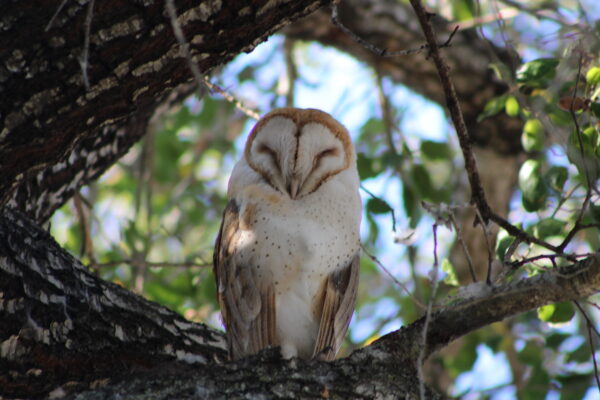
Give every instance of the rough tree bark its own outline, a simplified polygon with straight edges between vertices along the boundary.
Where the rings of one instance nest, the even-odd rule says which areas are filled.
[[[0,155],[0,207],[7,202],[43,223],[82,185],[96,178],[131,147],[145,132],[148,121],[158,106],[183,84],[192,80],[188,65],[173,32],[163,0],[132,1],[124,0],[65,2],[63,8],[55,1],[42,0],[31,2],[4,1],[0,18]],[[188,41],[193,58],[202,73],[206,73],[244,51],[250,51],[278,29],[326,4],[328,0],[278,1],[203,1],[180,0],[176,2],[179,22]],[[86,17],[91,9],[91,16],[87,66],[83,67],[87,28]],[[89,78],[89,88],[85,87],[84,74]]]
[[[189,322],[173,312],[93,275],[32,221],[19,212],[6,210],[0,219],[0,369],[0,396],[31,398],[88,391],[76,398],[112,399],[115,395],[140,398],[151,392],[153,398],[247,398],[249,394],[268,398],[419,398],[418,362],[457,338],[473,330],[516,314],[550,303],[586,297],[600,290],[600,256],[591,257],[574,265],[501,286],[491,287],[481,283],[471,287],[464,296],[434,312],[428,321],[427,344],[423,347],[423,318],[342,359],[332,362],[281,360],[278,351],[268,350],[254,357],[236,362],[225,362],[223,334],[203,325]],[[428,391],[428,399],[440,398],[437,394]]]

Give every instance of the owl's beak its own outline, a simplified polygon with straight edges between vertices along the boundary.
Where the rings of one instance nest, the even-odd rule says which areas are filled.
[[[295,199],[298,193],[298,192],[300,185],[300,177],[297,175],[292,175],[292,176],[289,181],[288,191],[292,199]]]

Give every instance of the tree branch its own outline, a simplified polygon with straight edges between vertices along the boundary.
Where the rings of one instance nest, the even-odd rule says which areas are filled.
[[[75,259],[65,251],[44,231],[18,212],[6,210],[0,220],[0,380],[0,396],[19,397],[42,397],[58,387],[79,392],[104,381],[109,387],[93,391],[99,398],[143,392],[151,385],[155,394],[163,390],[178,398],[192,397],[197,393],[215,393],[210,398],[241,398],[247,392],[274,398],[287,396],[289,389],[316,398],[327,392],[331,398],[418,397],[419,387],[417,371],[425,317],[344,358],[331,363],[299,360],[285,361],[271,350],[237,362],[225,362],[223,334],[201,324],[191,323],[172,311],[92,275]],[[427,350],[423,359],[462,335],[488,324],[552,302],[582,299],[600,290],[600,254],[595,254],[571,266],[553,270],[499,287],[476,284],[467,289],[469,294],[430,314],[427,332]],[[427,398],[440,398],[427,390]],[[182,386],[173,386],[176,381]]]
[[[41,3],[34,14],[24,2],[8,2],[3,5],[0,23],[6,28],[0,32],[0,59],[7,61],[0,64],[0,75],[3,83],[0,87],[0,208],[11,200],[11,205],[42,221],[67,200],[78,187],[96,178],[131,147],[144,134],[148,121],[158,107],[178,91],[188,94],[193,90],[189,66],[182,54],[182,46],[175,36],[162,1],[137,3],[126,0],[106,0],[100,5],[96,2],[91,13],[93,2],[66,2],[57,6],[56,2]],[[187,53],[203,75],[242,52],[248,52],[280,28],[330,2],[326,0],[305,0],[283,3],[260,0],[249,5],[244,1],[223,2],[214,0],[199,2],[178,0],[176,21],[187,41]],[[83,53],[85,62],[79,66],[78,58]]]
[[[455,301],[431,315],[429,323],[427,357],[452,341],[470,332],[497,321],[552,303],[582,299],[600,291],[600,253],[596,253],[572,265],[551,270],[529,278],[518,280],[506,285],[491,287],[482,282],[469,285],[462,290],[469,295]],[[417,361],[420,350],[419,342],[425,318],[422,318],[408,326],[387,335],[377,341],[371,346],[391,353],[408,361]],[[406,343],[415,343],[412,347]]]

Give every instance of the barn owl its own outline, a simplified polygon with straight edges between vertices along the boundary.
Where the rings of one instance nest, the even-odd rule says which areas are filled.
[[[215,247],[214,266],[219,300],[231,359],[236,359],[255,353],[268,346],[280,346],[283,357],[316,358],[326,360],[334,359],[344,337],[352,315],[357,292],[359,265],[361,207],[355,151],[347,130],[327,113],[313,109],[282,108],[270,112],[257,122],[247,139],[243,157],[234,167],[228,186],[228,201]]]

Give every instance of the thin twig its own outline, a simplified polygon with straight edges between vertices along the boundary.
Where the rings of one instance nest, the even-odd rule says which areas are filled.
[[[180,46],[181,51],[188,62],[188,66],[198,87],[199,91],[203,89],[203,77],[198,65],[194,62],[187,42],[182,29],[177,18],[177,14],[173,0],[166,0],[165,7],[169,15],[170,20],[174,35]]]
[[[483,232],[483,234],[486,245],[488,256],[488,266],[486,280],[486,285],[492,285],[491,279],[492,269],[493,255],[493,251],[490,239],[489,240],[488,234],[487,223],[483,219],[478,209],[475,208],[476,215]]]
[[[497,224],[508,232],[512,236],[524,242],[531,244],[536,244],[540,246],[558,253],[562,253],[558,247],[551,244],[543,240],[537,238],[529,234],[515,226],[509,222],[504,218],[493,212],[490,212],[489,219]]]
[[[47,25],[44,30],[46,32],[51,29],[52,26],[55,20],[59,14],[66,4],[68,0],[63,0],[49,21]]]
[[[459,225],[456,220],[454,213],[450,212],[450,220],[456,232],[457,238],[463,249],[463,251],[467,260],[468,265],[471,276],[474,283],[477,282],[477,278],[471,256],[466,244],[464,241]]]
[[[209,89],[212,92],[217,92],[222,96],[229,102],[233,104],[237,109],[241,111],[247,116],[256,120],[260,119],[260,114],[257,112],[245,106],[242,102],[237,99],[232,95],[223,89],[218,85],[210,82],[209,78],[205,76],[203,79],[204,83]]]
[[[89,259],[91,263],[95,262],[94,248],[92,239],[91,234],[91,225],[86,215],[83,207],[84,201],[82,200],[83,196],[79,192],[75,192],[73,196],[73,200],[75,207],[81,226],[81,233],[82,241],[80,251],[80,256],[86,255]]]
[[[550,260],[554,260],[558,258],[563,258],[568,260],[574,262],[579,258],[589,257],[594,255],[596,253],[588,253],[584,254],[542,254],[523,259],[519,261],[516,261],[508,263],[514,270],[526,264],[536,261],[546,259]]]
[[[442,85],[445,95],[447,106],[454,124],[465,162],[465,166],[471,188],[471,202],[476,205],[480,212],[485,223],[488,220],[491,213],[490,208],[486,200],[485,195],[479,174],[476,161],[472,150],[469,136],[454,86],[449,76],[449,67],[441,55],[432,26],[429,21],[431,14],[426,12],[419,0],[409,0],[416,13],[429,46],[429,54],[436,66]]]
[[[389,206],[392,219],[392,230],[395,234],[396,230],[396,221],[394,209],[384,200],[371,192],[362,184],[360,184],[360,188],[370,196],[374,199],[383,202]]]
[[[257,120],[260,118],[259,114],[243,106],[243,104],[217,85],[210,82],[206,76],[203,76],[197,64],[193,59],[188,42],[186,40],[185,36],[177,18],[177,15],[173,0],[166,0],[165,7],[169,15],[173,31],[174,34],[180,46],[181,51],[188,62],[188,66],[200,91],[206,86],[212,92],[217,92],[223,96],[228,101],[232,103],[247,116]]]
[[[432,308],[438,286],[438,280],[439,266],[437,252],[437,225],[435,222],[432,226],[434,245],[434,259],[432,279],[432,291],[427,306],[427,310],[422,331],[422,340],[421,347],[417,361],[417,365],[419,384],[420,399],[425,400],[425,388],[423,372],[422,370],[425,359],[425,355],[427,354],[427,334],[431,318]]]
[[[295,83],[297,79],[298,73],[295,62],[294,57],[294,47],[295,41],[286,35],[284,42],[284,54],[286,70],[287,90],[285,94],[286,100],[286,107],[294,107],[295,89]]]
[[[91,26],[93,15],[94,0],[90,0],[88,6],[87,12],[84,25],[84,44],[82,53],[80,56],[79,61],[82,72],[83,82],[86,90],[89,90],[90,86],[89,78],[87,69],[88,67],[89,50],[90,38]]]
[[[580,127],[574,109],[575,99],[577,96],[577,90],[581,75],[581,70],[583,62],[583,52],[580,52],[577,75],[572,96],[572,100],[569,109],[571,117],[575,126],[578,143],[581,157],[581,161],[583,164],[587,187],[585,198],[580,211],[578,215],[574,226],[558,247],[562,253],[564,249],[570,242],[578,230],[580,230],[580,225],[586,211],[592,195],[592,184],[585,155]]]
[[[588,333],[588,339],[590,347],[593,362],[594,370],[594,375],[597,386],[600,392],[600,379],[598,371],[598,367],[594,349],[592,333],[592,328],[596,333],[596,334],[600,336],[594,325],[583,308],[578,302],[579,301],[574,301],[574,303],[578,308],[584,317],[586,321]]]
[[[449,67],[441,55],[429,18],[431,14],[427,13],[419,0],[409,0],[416,13],[430,48],[430,55],[434,62],[445,94],[447,106],[454,124],[465,163],[465,167],[471,189],[471,201],[478,209],[484,222],[491,220],[506,230],[509,234],[529,243],[534,243],[556,252],[560,252],[558,248],[540,239],[533,237],[510,223],[505,219],[493,212],[487,202],[479,174],[476,161],[473,152],[469,136],[454,86],[449,76]]]
[[[392,57],[403,56],[421,53],[429,48],[429,44],[424,44],[416,48],[397,51],[389,51],[386,49],[382,49],[360,37],[341,23],[338,17],[338,13],[337,2],[332,5],[331,19],[332,23],[353,39],[355,41],[373,53],[381,57]],[[460,27],[457,25],[453,30],[448,38],[445,42],[438,45],[438,48],[449,47],[452,39]]]
[[[372,254],[366,249],[364,245],[361,244],[362,251],[366,255],[391,278],[393,282],[401,288],[414,302],[417,306],[423,310],[427,310],[427,306],[418,300],[403,283],[398,280],[381,262],[377,257]]]
[[[538,10],[527,7],[520,3],[516,1],[510,0],[500,0],[500,2],[505,4],[518,10],[531,15],[538,19],[544,19],[552,21],[557,23],[564,27],[569,28],[573,26],[563,19],[552,16],[549,12],[544,12],[544,10]]]

